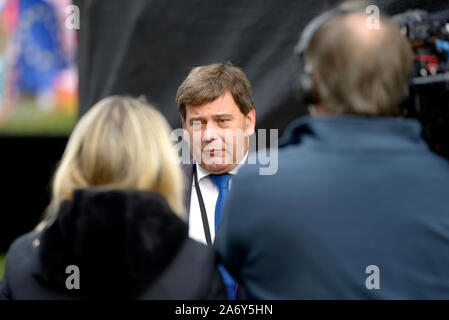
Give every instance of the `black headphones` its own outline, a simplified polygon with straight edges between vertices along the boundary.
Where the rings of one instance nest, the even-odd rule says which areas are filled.
[[[294,53],[298,60],[299,64],[299,71],[294,84],[294,92],[296,97],[302,102],[308,105],[316,103],[314,83],[312,76],[312,69],[311,65],[306,63],[305,58],[305,54],[316,31],[326,22],[336,16],[354,13],[366,13],[360,8],[354,8],[338,7],[324,12],[313,19],[306,26],[302,32],[299,40],[294,48]],[[404,88],[404,100],[409,96],[409,87],[407,82]]]
[[[311,65],[306,63],[305,58],[305,54],[316,31],[327,21],[334,17],[350,13],[360,12],[360,10],[348,9],[338,7],[327,11],[326,11],[313,19],[308,23],[302,32],[299,40],[295,46],[294,53],[298,60],[299,64],[299,71],[295,81],[294,88],[295,94],[297,98],[306,104],[311,104],[316,103],[315,91],[312,76],[312,69]]]

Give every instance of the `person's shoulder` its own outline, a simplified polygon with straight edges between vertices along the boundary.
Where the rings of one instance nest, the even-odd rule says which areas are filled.
[[[214,250],[210,247],[195,240],[190,238],[187,238],[181,250],[181,255],[187,257],[192,263],[197,264],[207,264],[215,261],[215,254]]]
[[[21,255],[21,253],[26,253],[30,251],[35,247],[39,245],[39,232],[35,231],[31,231],[20,236],[13,241],[8,250],[7,254],[7,258],[11,259],[12,257],[16,257],[17,255]],[[34,242],[34,247],[33,245]]]
[[[33,231],[27,233],[20,236],[13,241],[9,248],[7,252],[5,264],[5,273],[9,274],[9,278],[15,278],[23,272],[27,272],[32,269],[29,267],[35,263],[35,251],[39,244],[39,232]]]
[[[217,256],[213,247],[208,246],[190,238],[188,238],[185,244],[183,253],[187,260],[190,268],[184,271],[183,275],[187,280],[189,282],[194,282],[197,289],[197,297],[201,297],[201,299],[225,299],[226,297],[225,289],[223,285],[221,277],[218,272],[217,267]]]
[[[176,269],[180,267],[184,270],[184,275],[189,274],[190,277],[195,278],[200,278],[209,273],[210,273],[213,268],[215,268],[216,262],[216,256],[215,252],[211,246],[208,246],[188,237],[181,248],[176,257],[172,266],[176,268]]]
[[[173,259],[151,286],[142,295],[142,299],[179,299],[200,299],[207,296],[207,293],[210,289],[214,275],[217,272],[215,267],[216,263],[215,253],[212,248],[187,237],[183,244]]]
[[[185,268],[186,272],[196,273],[202,267],[214,264],[215,260],[215,253],[212,248],[193,239],[189,237],[186,237],[181,246],[172,260],[168,266],[167,264],[167,269],[175,272],[180,268]]]
[[[181,168],[183,172],[186,176],[191,176],[193,174],[194,164],[191,162],[187,163],[181,163]]]
[[[236,178],[240,181],[247,180],[261,179],[265,180],[275,178],[277,177],[279,172],[287,169],[291,166],[297,165],[300,158],[301,148],[298,146],[288,146],[290,147],[283,148],[273,147],[259,150],[248,155],[248,159],[244,166],[239,171]]]

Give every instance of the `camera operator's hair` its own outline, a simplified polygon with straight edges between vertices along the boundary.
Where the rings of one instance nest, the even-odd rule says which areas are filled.
[[[61,201],[72,199],[72,194],[75,189],[86,188],[93,186],[106,189],[132,189],[153,191],[160,194],[164,197],[171,208],[179,217],[184,218],[183,197],[183,177],[181,169],[176,162],[176,157],[169,138],[170,128],[164,117],[154,108],[141,100],[129,97],[111,96],[100,101],[91,108],[78,122],[71,135],[60,163],[54,175],[52,186],[52,197],[44,219],[36,228],[39,230],[55,221]]]
[[[410,44],[390,18],[380,18],[379,29],[368,29],[365,23],[369,16],[358,13],[335,16],[324,23],[315,33],[306,52],[306,59],[319,78],[317,90],[320,96],[321,104],[326,111],[332,113],[347,113],[369,115],[394,115],[398,113],[398,107],[404,96],[405,86],[413,63],[413,54]]]
[[[223,95],[229,90],[232,95],[234,100],[241,112],[245,115],[254,107],[251,85],[243,71],[239,68],[234,66],[229,62],[225,63],[217,63],[193,68],[181,85],[179,86],[176,97],[176,102],[178,106],[178,110],[183,120],[186,120],[186,105],[196,106],[206,102],[212,101]]]

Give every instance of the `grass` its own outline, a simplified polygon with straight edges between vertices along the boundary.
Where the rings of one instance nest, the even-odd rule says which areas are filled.
[[[69,112],[61,110],[46,111],[39,108],[29,99],[23,99],[18,105],[14,107],[12,114],[5,120],[0,123],[0,134],[13,135],[69,135],[76,122],[76,112]]]
[[[4,266],[6,255],[3,253],[1,253],[0,256],[0,280],[2,279],[4,270]]]

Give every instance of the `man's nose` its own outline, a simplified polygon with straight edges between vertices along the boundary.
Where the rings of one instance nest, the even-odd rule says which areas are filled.
[[[202,139],[203,141],[208,142],[212,141],[218,138],[219,136],[218,130],[213,125],[208,123],[205,128],[203,132]]]

